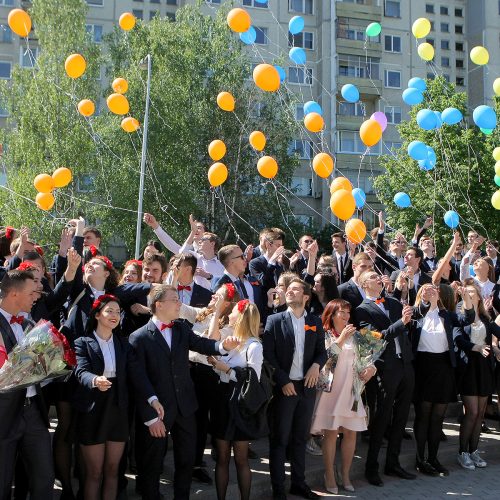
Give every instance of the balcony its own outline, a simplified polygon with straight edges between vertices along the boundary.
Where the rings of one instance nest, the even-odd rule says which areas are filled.
[[[356,86],[363,97],[370,96],[376,97],[381,94],[382,90],[381,72],[379,60],[358,56],[351,56],[339,55],[338,72],[338,91],[340,94],[340,90],[344,84],[350,83]]]
[[[352,20],[345,18],[338,18],[336,24],[336,37],[337,51],[341,53],[347,53],[360,56],[365,55],[365,45],[366,51],[369,57],[380,57],[382,51],[381,40],[381,36],[375,37],[369,37],[367,42],[366,31],[367,22],[364,26],[357,20]]]
[[[379,21],[381,20],[382,14],[381,0],[357,0],[353,1],[339,1],[335,2],[337,17],[343,16],[350,17],[356,17],[370,22]]]

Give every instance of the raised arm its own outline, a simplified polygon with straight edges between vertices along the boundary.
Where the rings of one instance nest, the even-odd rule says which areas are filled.
[[[433,274],[432,279],[432,284],[437,285],[441,282],[441,277],[447,264],[449,263],[455,252],[457,246],[461,241],[460,234],[457,230],[453,235],[453,239],[451,244],[445,255],[442,259],[436,270]]]
[[[181,246],[169,235],[163,230],[153,215],[145,212],[143,219],[146,224],[153,229],[153,230],[162,244],[170,251],[175,254],[179,253]]]

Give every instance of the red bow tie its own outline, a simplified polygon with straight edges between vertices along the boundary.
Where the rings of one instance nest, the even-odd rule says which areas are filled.
[[[16,323],[20,325],[24,322],[24,316],[20,315],[22,316],[12,316],[10,320],[10,324],[12,324]]]
[[[386,302],[384,301],[386,300],[382,297],[383,298],[379,298],[375,300],[375,303],[378,304]]]
[[[166,328],[170,328],[170,329],[174,326],[174,322],[171,322],[167,324],[163,323],[160,326],[160,331],[162,331]]]
[[[178,291],[186,290],[187,291],[191,291],[191,286],[187,285],[189,286],[178,285],[178,288],[177,286]]]
[[[304,327],[304,329],[307,333],[308,330],[314,331],[312,332],[316,332],[316,326],[311,326],[306,324]]]

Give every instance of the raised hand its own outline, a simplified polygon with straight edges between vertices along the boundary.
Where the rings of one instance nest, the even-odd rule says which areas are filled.
[[[409,305],[405,305],[403,308],[402,315],[402,321],[405,325],[409,323],[413,314],[413,307]]]
[[[82,258],[72,246],[67,252],[66,256],[67,258],[67,268],[65,274],[65,279],[68,281],[72,281],[76,274],[78,267],[81,263]]]
[[[61,238],[59,246],[59,255],[62,257],[66,257],[68,251],[71,246],[73,235],[73,231],[72,231],[67,227],[66,227],[62,229]]]
[[[229,336],[231,337],[227,337],[222,343],[223,350],[230,351],[234,349],[240,345],[240,341],[235,337],[233,336]]]
[[[159,226],[159,224],[156,219],[153,215],[148,213],[144,213],[143,220],[146,224],[154,230],[158,228]]]

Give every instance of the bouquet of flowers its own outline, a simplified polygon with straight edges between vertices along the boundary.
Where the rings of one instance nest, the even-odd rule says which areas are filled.
[[[359,377],[360,373],[369,366],[373,365],[381,356],[387,344],[383,339],[381,333],[367,328],[364,328],[359,331],[356,331],[353,336],[356,354],[354,364],[354,381],[352,390],[354,397],[354,402],[352,407],[352,411],[357,411],[359,402],[361,401],[361,396],[364,389],[364,383]]]
[[[66,338],[48,321],[40,320],[23,338],[8,355],[7,359],[0,369],[0,392],[7,392],[20,389],[70,373],[66,366],[76,366],[75,353],[71,348]]]

